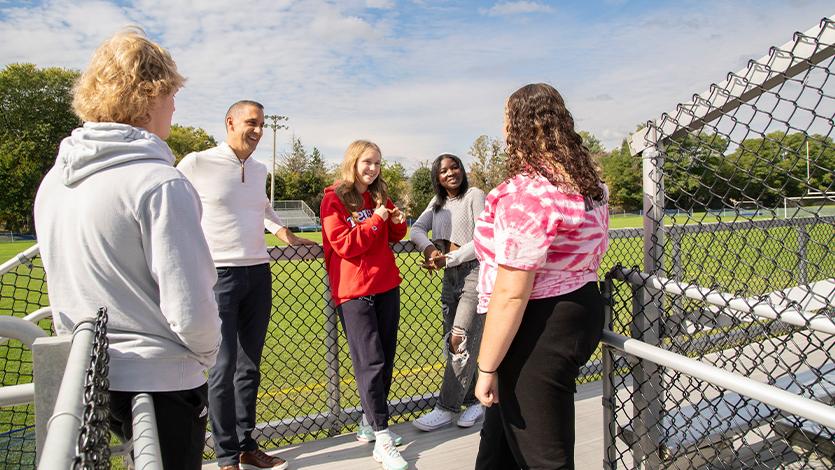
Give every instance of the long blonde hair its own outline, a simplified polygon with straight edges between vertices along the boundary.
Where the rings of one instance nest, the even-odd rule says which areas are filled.
[[[363,203],[363,197],[357,190],[355,186],[357,179],[356,165],[361,156],[369,149],[374,150],[382,156],[379,146],[372,142],[365,140],[356,140],[349,145],[345,153],[340,169],[341,179],[335,189],[335,193],[346,208],[352,212],[362,209]],[[388,199],[387,186],[383,179],[381,171],[377,178],[369,185],[368,189],[376,205],[385,204]]]

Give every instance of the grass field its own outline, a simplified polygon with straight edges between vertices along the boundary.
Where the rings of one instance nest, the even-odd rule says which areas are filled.
[[[326,313],[322,279],[325,274],[321,260],[306,261],[280,261],[272,263],[274,308],[262,362],[262,386],[259,396],[258,422],[266,422],[327,411],[326,326],[332,319]],[[767,292],[797,284],[798,238],[793,227],[687,234],[681,241],[680,278],[742,295]],[[431,275],[419,267],[420,258],[418,253],[401,253],[396,256],[404,281],[401,287],[401,322],[392,398],[417,396],[436,392],[440,385],[444,363],[441,353],[440,277]],[[0,279],[0,314],[21,316],[47,304],[42,272],[36,259],[34,270],[20,267]],[[835,226],[822,224],[810,230],[807,251],[808,276],[811,281],[835,276],[835,257],[829,248],[835,244]],[[2,383],[11,384],[32,380],[28,352],[12,342],[0,347],[0,363],[3,367]],[[607,270],[618,263],[628,267],[642,265],[642,238],[614,239],[601,267]],[[359,406],[344,335],[339,332],[340,402],[343,408]],[[3,436],[31,425],[31,407],[18,407],[0,414],[0,458],[2,462]],[[8,259],[28,247],[32,242],[0,243],[0,259]],[[612,228],[635,227],[642,224],[640,216],[622,216],[611,219]],[[307,434],[276,439],[265,445],[271,447],[313,437]],[[394,421],[407,421],[415,418],[421,410],[404,410]],[[628,288],[618,294],[624,304],[620,310],[628,313]],[[321,233],[305,233],[300,235],[321,243]],[[273,236],[267,235],[267,242],[270,246],[279,244]],[[622,318],[615,322],[625,328],[629,318]],[[670,260],[671,248],[668,243],[666,254]],[[15,447],[9,442],[5,448]]]

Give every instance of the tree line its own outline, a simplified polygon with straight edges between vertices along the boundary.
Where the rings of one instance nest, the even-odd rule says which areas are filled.
[[[742,203],[756,201],[760,206],[778,207],[784,196],[802,196],[810,190],[829,191],[833,187],[835,152],[832,137],[814,134],[774,132],[760,137],[755,136],[734,144],[722,135],[706,133],[687,134],[668,143],[665,150],[664,180],[668,206],[695,211],[735,206]],[[27,232],[33,228],[32,210],[35,193],[42,178],[53,164],[60,141],[81,124],[71,109],[71,90],[80,72],[56,67],[39,68],[32,64],[10,64],[0,71],[0,229]],[[275,169],[275,200],[303,200],[318,214],[323,190],[338,177],[336,167],[328,165],[317,147],[307,148],[299,138],[292,137],[290,150],[282,155]],[[610,189],[610,203],[615,211],[638,211],[642,207],[641,158],[632,155],[626,140],[608,152],[594,135],[581,130],[581,135]],[[410,173],[400,162],[385,161],[382,171],[391,197],[398,206],[406,208],[410,217],[418,217],[434,195],[428,159]],[[482,135],[475,139],[467,153],[470,158],[468,177],[471,185],[488,191],[502,182],[505,173],[506,149],[502,139]],[[204,150],[218,144],[203,128],[174,124],[167,142],[178,161],[190,152]],[[807,180],[807,146],[808,150],[809,176]],[[270,181],[265,188],[269,195]]]

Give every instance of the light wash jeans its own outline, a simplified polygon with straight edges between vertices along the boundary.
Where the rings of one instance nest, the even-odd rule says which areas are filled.
[[[441,298],[444,326],[444,345],[447,361],[437,406],[448,411],[459,412],[462,405],[467,406],[477,403],[474,393],[476,374],[476,362],[484,326],[485,317],[476,312],[478,301],[477,289],[479,265],[476,259],[444,270]],[[458,351],[450,351],[451,334],[462,335],[464,339]]]

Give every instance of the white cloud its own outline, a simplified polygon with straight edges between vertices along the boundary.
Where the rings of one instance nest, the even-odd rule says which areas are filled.
[[[396,7],[394,0],[366,0],[366,5],[368,8],[381,9],[391,9]]]
[[[317,146],[330,161],[338,160],[351,140],[367,137],[380,143],[385,157],[399,160],[411,168],[445,150],[464,155],[478,134],[500,136],[504,99],[525,82],[551,82],[565,97],[579,127],[596,135],[608,149],[618,145],[640,122],[655,118],[743,66],[748,58],[757,58],[791,38],[792,31],[807,29],[829,12],[825,2],[809,2],[786,7],[779,3],[751,10],[761,2],[715,2],[688,9],[675,3],[637,14],[597,18],[583,23],[558,15],[532,16],[523,24],[506,24],[498,30],[493,19],[451,4],[421,6],[398,4],[390,9],[369,9],[365,0],[292,2],[261,0],[233,10],[223,1],[136,0],[119,5],[100,1],[51,0],[24,7],[1,7],[0,24],[0,64],[22,61],[83,69],[96,45],[125,24],[138,24],[170,51],[188,82],[178,95],[175,122],[205,128],[218,139],[225,137],[222,116],[230,103],[242,98],[261,100],[268,112],[288,115],[290,129],[279,134],[280,151],[287,149],[293,132],[307,147]],[[255,157],[269,159],[272,139],[265,138]]]
[[[553,8],[540,2],[523,0],[521,1],[510,1],[497,3],[488,9],[482,11],[482,13],[491,16],[503,16],[536,13],[549,13],[553,11]]]

